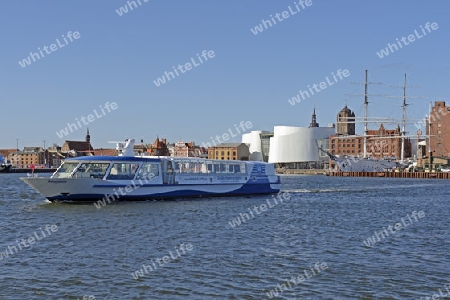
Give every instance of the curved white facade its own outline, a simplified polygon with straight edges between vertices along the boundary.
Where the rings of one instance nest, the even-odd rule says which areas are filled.
[[[251,161],[263,161],[262,149],[262,145],[260,135],[263,131],[252,131],[249,133],[243,134],[242,137],[242,143],[245,143],[249,145],[249,150],[250,154],[249,159]]]
[[[308,128],[304,127],[282,126],[274,126],[274,136],[270,138],[270,144],[269,163],[276,163],[307,162],[315,162],[320,160],[318,147],[317,146],[316,140],[324,139],[328,139],[330,135],[335,134],[335,128],[329,127],[316,127]]]

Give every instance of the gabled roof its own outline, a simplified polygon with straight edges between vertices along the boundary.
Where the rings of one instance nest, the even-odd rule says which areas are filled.
[[[4,157],[8,157],[11,153],[13,153],[17,151],[16,149],[0,149],[0,155]]]
[[[117,150],[115,149],[96,149],[93,151],[95,156],[117,156]]]
[[[90,142],[80,141],[65,141],[70,150],[74,150],[78,152],[87,151],[92,151],[94,150]]]

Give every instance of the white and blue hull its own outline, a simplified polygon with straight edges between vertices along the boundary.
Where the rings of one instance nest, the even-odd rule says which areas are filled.
[[[189,184],[163,185],[141,184],[138,182],[131,182],[127,184],[95,180],[97,179],[60,179],[38,178],[23,178],[24,181],[39,192],[50,201],[75,202],[90,202],[105,199],[109,199],[112,201],[123,201],[150,200],[201,197],[226,196],[278,193],[280,189],[281,183],[277,182],[272,183],[268,182],[264,183],[260,182],[256,183],[249,182],[241,184],[232,183],[212,184]]]

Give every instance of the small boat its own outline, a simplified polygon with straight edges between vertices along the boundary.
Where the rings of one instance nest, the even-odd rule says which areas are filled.
[[[12,165],[12,164],[5,161],[4,157],[0,155],[0,173],[7,173],[11,171]]]
[[[446,165],[444,166],[442,166],[440,170],[441,172],[448,173],[450,172],[450,166]]]
[[[66,159],[50,178],[38,177],[25,177],[21,179],[52,202],[81,202],[108,201],[128,201],[196,197],[229,196],[279,193],[281,185],[280,177],[276,175],[274,165],[269,163],[253,161],[221,160],[213,160],[191,157],[182,158],[174,157],[154,157],[134,156],[133,148],[134,140],[126,140],[126,144],[120,143],[117,147],[120,156],[87,156]]]

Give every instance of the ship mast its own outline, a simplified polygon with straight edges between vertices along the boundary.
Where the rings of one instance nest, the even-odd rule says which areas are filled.
[[[433,163],[432,153],[431,144],[431,118],[432,106],[432,102],[430,101],[429,107],[428,124],[428,142],[429,156],[429,160],[430,172],[432,171]]]
[[[364,147],[364,158],[368,157],[367,156],[367,136],[368,132],[367,125],[367,119],[368,103],[368,99],[367,101],[368,95],[368,70],[365,70],[365,80],[364,87],[365,85],[364,100]]]
[[[404,159],[404,149],[405,137],[406,131],[405,133],[406,114],[406,105],[407,107],[406,100],[406,74],[405,72],[405,77],[403,91],[403,102],[402,109],[403,107],[402,120],[402,129],[401,136],[402,134],[401,143],[401,159],[400,163],[403,163]]]

